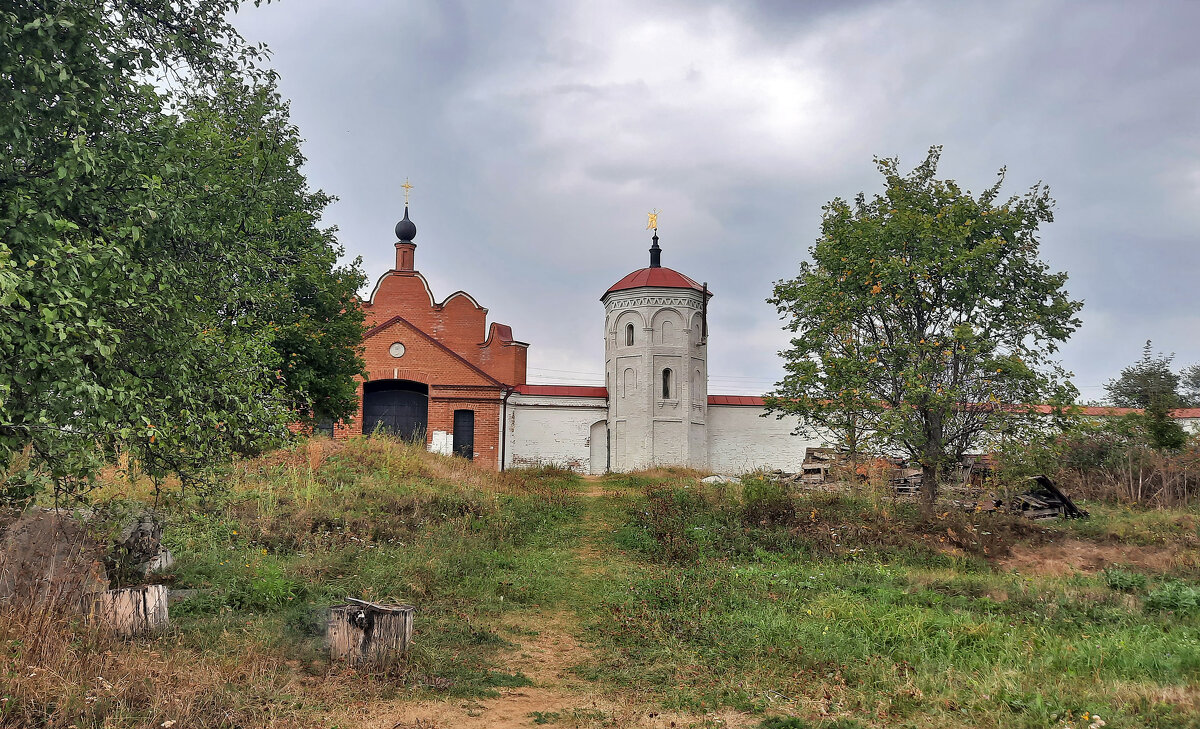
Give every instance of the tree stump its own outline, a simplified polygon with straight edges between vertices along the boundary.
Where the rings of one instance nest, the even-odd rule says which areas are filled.
[[[111,590],[98,594],[93,609],[93,614],[101,623],[121,636],[130,637],[156,631],[167,626],[169,622],[168,611],[168,589],[162,585],[146,585],[144,586]]]
[[[348,604],[332,607],[327,628],[327,638],[332,659],[343,659],[353,666],[365,666],[382,667],[401,654],[407,651],[411,643],[415,608],[402,605],[382,605],[347,597]]]

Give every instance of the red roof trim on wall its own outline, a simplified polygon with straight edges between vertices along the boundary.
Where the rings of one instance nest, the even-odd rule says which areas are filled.
[[[489,381],[500,387],[506,387],[506,385],[493,377],[458,354],[416,326],[400,315],[396,315],[383,323],[368,330],[364,335],[364,340],[368,339],[398,322],[405,324],[419,335]]]
[[[519,394],[570,397],[607,397],[607,389],[602,386],[553,385],[525,384],[514,387]],[[707,401],[709,406],[738,406],[765,407],[764,398],[759,396],[731,395],[709,395]],[[1141,411],[1137,409],[1130,408],[1087,406],[1078,408],[1079,414],[1093,417],[1120,416]],[[1200,419],[1200,408],[1176,409],[1170,414],[1177,419]],[[1048,404],[1033,407],[1039,413],[1049,414],[1052,410]]]
[[[607,398],[607,389],[602,386],[550,385],[524,384],[516,386],[515,391],[520,394],[529,395],[557,396],[568,397],[588,397]]]
[[[762,397],[754,396],[724,395],[708,395],[708,405],[731,405],[764,407],[764,401]]]

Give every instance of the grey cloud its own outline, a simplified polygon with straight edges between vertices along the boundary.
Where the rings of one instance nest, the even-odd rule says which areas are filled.
[[[440,296],[465,288],[532,345],[529,364],[567,377],[600,372],[602,313],[597,299],[609,284],[646,261],[645,210],[662,208],[664,262],[713,287],[711,358],[715,390],[759,392],[780,373],[776,351],[788,341],[766,299],[773,281],[792,275],[816,234],[825,201],[880,189],[871,156],[900,156],[903,165],[916,164],[930,144],[944,144],[942,172],[978,192],[1007,164],[1011,195],[1043,179],[1058,201],[1057,220],[1043,231],[1044,256],[1052,267],[1070,272],[1069,291],[1086,302],[1083,327],[1061,354],[1087,395],[1135,357],[1147,337],[1185,363],[1200,361],[1197,230],[1200,225],[1200,54],[1193,41],[1200,5],[1189,3],[896,2],[526,3],[293,3],[244,10],[237,22],[249,38],[268,42],[303,134],[311,182],[341,197],[328,216],[351,255],[362,255],[373,279],[389,267],[402,178],[412,178],[419,264]]]

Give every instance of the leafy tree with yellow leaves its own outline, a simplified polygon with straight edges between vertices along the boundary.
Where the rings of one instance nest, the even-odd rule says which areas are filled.
[[[1052,272],[1039,258],[1038,226],[1053,219],[1050,191],[1039,182],[1024,195],[1000,199],[1005,173],[977,198],[950,180],[936,179],[941,147],[932,147],[923,163],[902,175],[897,159],[875,159],[887,187],[869,200],[862,192],[850,203],[838,197],[824,207],[821,234],[796,278],[776,282],[771,299],[794,337],[784,356],[786,376],[766,398],[772,412],[801,416],[801,431],[842,433],[852,421],[857,439],[870,438],[883,450],[904,455],[921,464],[924,473],[923,500],[931,505],[948,466],[967,452],[1027,426],[1042,428],[1048,423],[1042,404],[1060,413],[1077,395],[1064,370],[1050,357],[1081,323],[1076,316],[1082,305],[1064,290],[1067,274]]]

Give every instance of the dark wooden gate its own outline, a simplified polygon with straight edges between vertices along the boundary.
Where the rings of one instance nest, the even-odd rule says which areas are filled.
[[[453,437],[453,454],[473,460],[474,442],[474,410],[454,410]]]
[[[365,383],[363,399],[363,434],[380,432],[398,436],[406,440],[424,440],[428,421],[428,386],[421,383],[403,380],[385,380]]]

